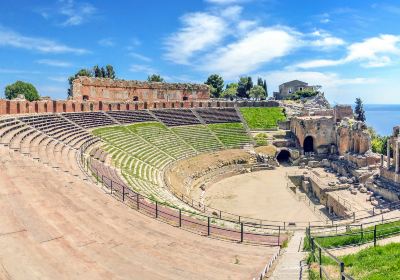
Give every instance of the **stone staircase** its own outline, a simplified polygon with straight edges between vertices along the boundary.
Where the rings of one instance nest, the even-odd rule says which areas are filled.
[[[271,276],[266,279],[277,280],[295,280],[308,279],[308,275],[307,268],[303,261],[306,257],[306,253],[302,251],[303,241],[305,237],[305,233],[302,231],[295,231],[293,236],[289,242],[288,247],[284,250],[282,255],[278,261],[277,265]]]

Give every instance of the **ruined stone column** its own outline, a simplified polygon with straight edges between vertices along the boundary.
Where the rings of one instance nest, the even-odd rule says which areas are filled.
[[[382,154],[380,157],[380,166],[383,167],[384,165],[384,157]]]
[[[399,145],[400,143],[396,141],[395,144],[395,160],[394,158],[395,162],[395,172],[398,173],[399,173]]]
[[[390,139],[388,139],[387,144],[387,170],[391,169],[390,168]]]

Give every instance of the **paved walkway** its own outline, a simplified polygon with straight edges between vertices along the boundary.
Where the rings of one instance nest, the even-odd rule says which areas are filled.
[[[268,279],[275,280],[292,280],[307,279],[307,277],[301,277],[301,274],[305,275],[301,270],[302,260],[306,258],[306,253],[302,251],[302,246],[305,235],[304,231],[295,231],[293,236],[288,245],[288,246],[279,260],[277,265],[270,278]]]

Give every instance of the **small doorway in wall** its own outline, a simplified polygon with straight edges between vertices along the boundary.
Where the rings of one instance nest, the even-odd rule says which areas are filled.
[[[83,101],[88,101],[89,100],[89,96],[87,95],[83,95],[82,99],[83,97]]]
[[[133,99],[134,102],[139,100],[138,96],[134,96]]]
[[[183,96],[183,101],[188,101],[188,96]]]
[[[305,153],[312,152],[314,152],[314,145],[313,141],[314,141],[312,136],[307,136],[304,140],[303,146],[304,150]]]
[[[290,153],[288,150],[282,150],[278,153],[277,157],[277,161],[281,164],[286,164],[290,163],[291,154]]]

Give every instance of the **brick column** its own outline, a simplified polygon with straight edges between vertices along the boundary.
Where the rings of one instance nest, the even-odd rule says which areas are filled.
[[[390,163],[391,165],[390,160],[390,139],[388,139],[387,142],[387,170],[391,169],[390,168]]]

